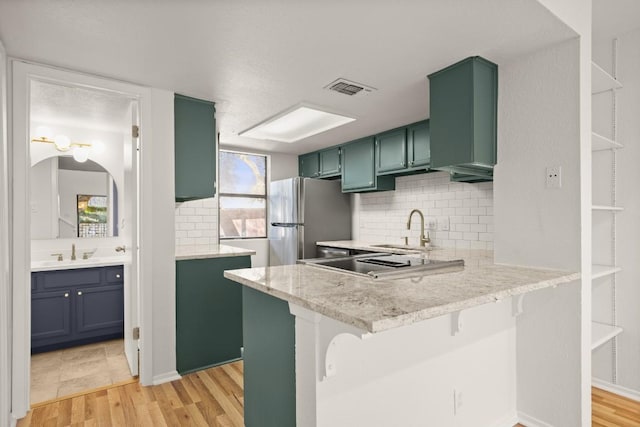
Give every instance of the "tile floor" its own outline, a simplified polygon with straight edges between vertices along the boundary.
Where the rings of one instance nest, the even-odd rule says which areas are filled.
[[[124,343],[123,339],[118,339],[66,349],[31,355],[31,400],[32,404],[124,381],[132,378],[124,352]]]

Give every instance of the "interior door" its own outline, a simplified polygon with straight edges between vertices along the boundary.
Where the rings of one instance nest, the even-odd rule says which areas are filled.
[[[137,133],[139,122],[139,108],[137,100],[132,100],[125,120],[124,138],[124,195],[124,214],[119,223],[119,235],[122,236],[125,249],[131,256],[131,265],[125,266],[124,275],[124,341],[125,353],[131,373],[135,376],[139,375],[139,349],[137,336],[134,336],[134,331],[139,325],[139,281],[138,220],[138,194],[139,182],[138,178],[139,162],[139,140]]]

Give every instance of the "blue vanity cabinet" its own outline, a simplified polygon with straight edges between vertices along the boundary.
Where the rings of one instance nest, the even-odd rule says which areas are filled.
[[[111,266],[80,269],[45,271],[32,273],[31,315],[32,319],[31,338],[32,353],[35,353],[122,337],[124,330],[123,266]]]
[[[62,289],[60,290],[39,292],[32,295],[31,309],[32,313],[31,337],[33,343],[44,342],[60,342],[71,339],[71,289]]]

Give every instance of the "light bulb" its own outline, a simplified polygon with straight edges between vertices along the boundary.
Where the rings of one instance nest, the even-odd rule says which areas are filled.
[[[84,146],[79,146],[81,147],[75,147],[73,151],[73,156],[74,160],[81,163],[86,162],[89,156],[89,148]]]
[[[66,151],[70,148],[71,142],[69,138],[65,135],[57,135],[54,140],[54,141],[56,148],[60,151]]]
[[[38,126],[35,131],[35,139],[42,139],[49,140],[53,137],[53,133],[52,129],[46,126]]]
[[[105,149],[106,149],[105,145],[102,141],[98,140],[93,140],[91,143],[91,149],[94,153],[99,155],[100,154],[104,153]]]

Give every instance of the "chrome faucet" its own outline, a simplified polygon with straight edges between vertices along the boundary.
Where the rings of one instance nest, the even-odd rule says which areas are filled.
[[[425,247],[427,243],[430,243],[430,237],[427,235],[425,238],[424,217],[424,216],[422,212],[418,209],[413,209],[410,213],[407,223],[407,230],[411,230],[411,220],[414,213],[415,213],[419,214],[421,222],[421,226],[420,245],[421,247]]]
[[[72,244],[72,247],[71,260],[74,261],[76,260],[76,249],[75,244]]]

